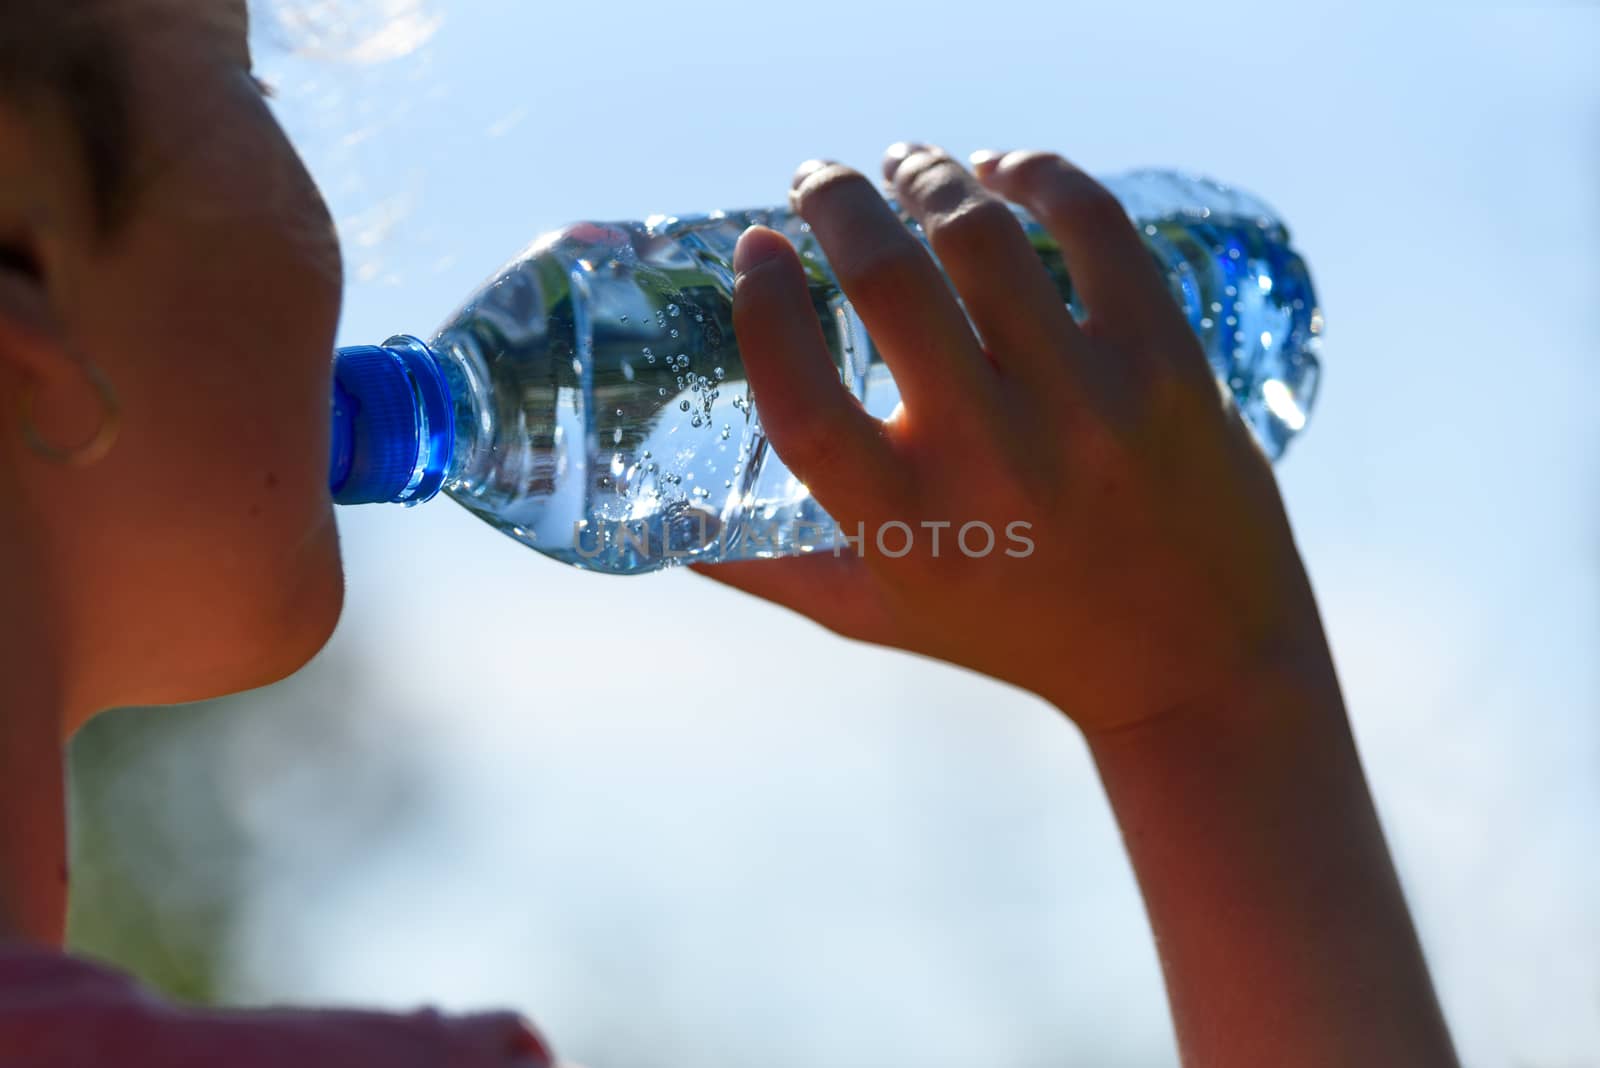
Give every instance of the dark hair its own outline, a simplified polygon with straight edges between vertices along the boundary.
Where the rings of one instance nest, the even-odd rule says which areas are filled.
[[[55,102],[61,108],[76,140],[90,183],[98,225],[103,235],[115,230],[127,211],[132,157],[132,135],[127,67],[101,9],[103,0],[0,0],[0,96],[31,96]]]

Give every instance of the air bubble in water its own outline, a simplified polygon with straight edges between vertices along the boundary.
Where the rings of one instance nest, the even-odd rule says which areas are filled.
[[[725,377],[725,369],[719,366],[714,369],[714,374],[716,379],[720,381]]]
[[[691,404],[687,399],[680,402],[680,410],[686,412],[690,410]]]
[[[676,317],[681,313],[677,304],[669,304],[667,309],[670,316]]]

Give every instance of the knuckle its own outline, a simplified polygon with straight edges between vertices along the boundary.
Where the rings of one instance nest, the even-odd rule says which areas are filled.
[[[790,282],[797,273],[792,255],[780,254],[763,259],[739,272],[734,280],[734,297],[736,310],[742,300],[758,297]]]
[[[995,476],[986,489],[1008,512],[1027,508],[1060,485],[1062,472],[1057,456],[1056,443],[1046,438],[1046,444],[1041,448],[1038,436],[1030,433],[1007,439],[1003,444],[997,460],[990,467]]]
[[[732,321],[736,336],[755,344],[770,345],[789,336],[794,323],[804,319],[796,310],[808,306],[804,274],[792,261],[778,258],[756,264],[735,278],[732,303]]]
[[[1087,175],[1078,172],[1052,184],[1043,195],[1044,210],[1051,220],[1078,230],[1099,234],[1113,233],[1131,229],[1131,223],[1123,206],[1110,192]]]
[[[986,195],[969,198],[954,210],[931,218],[926,228],[930,242],[941,257],[970,255],[991,246],[1004,227],[1017,225],[1010,208],[998,199]]]
[[[1103,488],[1114,487],[1137,481],[1133,474],[1135,465],[1128,432],[1103,418],[1084,420],[1074,428],[1069,446],[1073,469],[1078,473],[1078,477]]]
[[[1025,190],[1039,188],[1055,180],[1065,171],[1072,170],[1071,165],[1056,153],[1032,150],[1013,153],[1005,157],[1001,164],[1002,173],[1015,185]]]
[[[1050,219],[1079,227],[1087,226],[1099,229],[1129,226],[1128,217],[1121,203],[1097,180],[1056,153],[1034,151],[1019,153],[1005,161],[1005,167],[1024,197],[1038,206]]]
[[[1215,423],[1219,415],[1226,416],[1237,408],[1231,389],[1212,372],[1201,357],[1198,366],[1166,359],[1152,360],[1153,368],[1147,373],[1143,412],[1152,429],[1179,426],[1202,426]]]
[[[794,190],[793,198],[797,208],[803,213],[815,210],[829,210],[830,205],[858,196],[865,192],[877,195],[870,181],[854,169],[841,164],[833,163],[823,167],[812,173]]]
[[[1212,398],[1221,384],[1198,343],[1191,333],[1188,337],[1171,330],[1172,341],[1165,341],[1160,332],[1149,345],[1137,346],[1135,355],[1144,374],[1152,402],[1162,404],[1193,396]]]
[[[735,322],[744,318],[758,306],[769,307],[805,285],[805,272],[795,259],[794,254],[782,254],[753,264],[741,271],[733,281],[733,316]]]
[[[910,301],[906,307],[914,307],[921,302],[919,297],[926,263],[926,254],[909,234],[902,232],[880,241],[870,241],[835,260],[835,267],[841,286],[852,300],[882,306]]]
[[[909,156],[896,173],[894,185],[904,198],[924,212],[936,212],[949,210],[968,197],[977,186],[967,171],[947,155],[930,151]]]
[[[1162,360],[1143,360],[1139,368],[1138,381],[1138,404],[1140,421],[1145,424],[1171,423],[1179,419],[1194,401],[1193,384]]]

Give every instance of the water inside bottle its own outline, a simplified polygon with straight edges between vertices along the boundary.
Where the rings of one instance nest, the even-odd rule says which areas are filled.
[[[586,569],[629,574],[695,559],[735,559],[831,549],[837,536],[831,520],[771,450],[760,429],[732,329],[733,251],[740,233],[756,222],[784,232],[797,248],[810,280],[812,303],[831,358],[845,383],[875,416],[892,413],[900,397],[880,356],[831,274],[820,246],[802,218],[777,210],[750,210],[632,223],[579,223],[551,234],[524,253],[445,327],[434,342],[456,397],[458,429],[472,441],[458,453],[445,489],[495,527],[549,555]],[[1274,456],[1304,423],[1316,382],[1320,321],[1304,265],[1288,246],[1287,233],[1266,210],[1240,197],[1223,203],[1237,209],[1135,214],[1216,374],[1233,394],[1265,449]],[[1083,315],[1057,245],[1040,226],[1023,216],[1025,228],[1066,302]]]

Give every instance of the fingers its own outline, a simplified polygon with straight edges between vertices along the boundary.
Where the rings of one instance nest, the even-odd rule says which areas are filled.
[[[962,309],[929,252],[904,225],[872,183],[856,171],[835,163],[814,161],[801,165],[790,195],[791,205],[810,225],[837,278],[893,374],[912,424],[970,424],[972,414],[988,415],[994,405],[994,379]]]
[[[1040,152],[1013,152],[1001,155],[981,154],[976,173],[985,187],[1025,207],[1059,243],[1071,280],[1082,298],[1094,327],[1110,335],[1134,338],[1150,336],[1151,317],[1173,309],[1173,301],[1151,255],[1119,202],[1097,181],[1056,154]]]
[[[827,347],[801,262],[789,241],[773,230],[756,225],[742,235],[735,251],[734,327],[764,429],[781,459],[837,521],[867,520],[893,500],[893,487],[904,479],[883,424],[868,414],[844,385]]]
[[[1027,375],[1042,373],[1058,376],[1064,365],[1086,374],[1088,354],[1078,326],[1011,208],[942,150],[904,141],[889,148],[882,169],[899,202],[921,223],[936,254],[951,278],[985,344],[1002,368]]]
[[[707,565],[690,565],[699,573],[738,590],[772,602],[810,618],[840,635],[859,640],[888,644],[893,632],[893,622],[881,599],[875,579],[861,559],[850,552],[835,556],[831,551],[823,550],[808,555],[766,560],[747,560]]]

